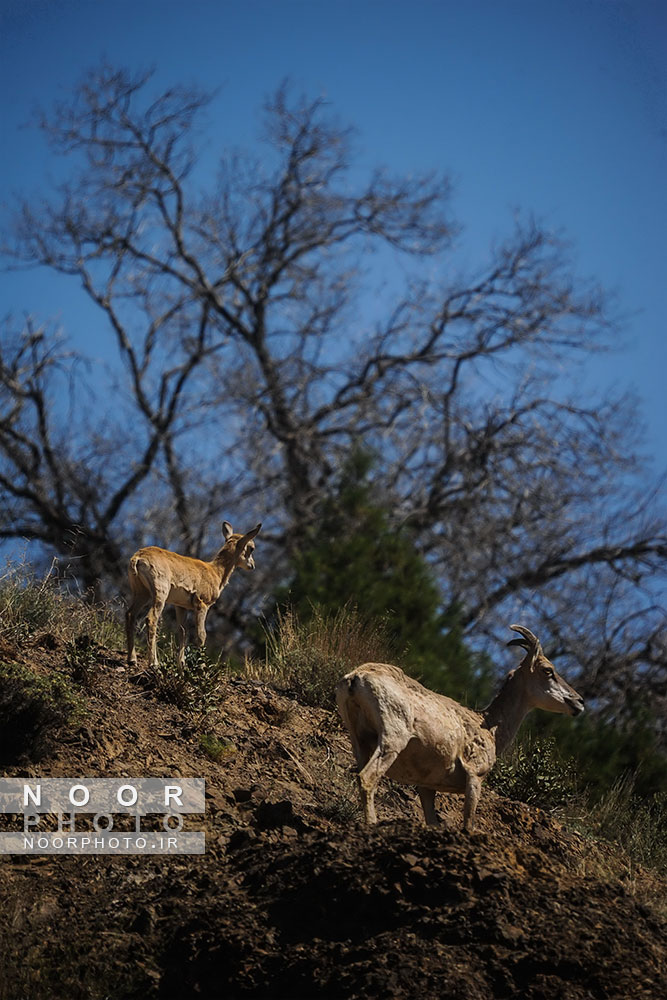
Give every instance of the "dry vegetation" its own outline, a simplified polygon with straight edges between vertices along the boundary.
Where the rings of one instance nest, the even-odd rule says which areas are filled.
[[[248,659],[244,666],[247,675],[292,692],[301,700],[310,705],[334,706],[334,686],[342,675],[361,663],[390,660],[395,653],[387,630],[382,622],[366,622],[354,608],[344,607],[334,613],[328,614],[314,607],[312,617],[303,624],[294,610],[278,608],[275,625],[266,628],[266,654],[264,660]]]

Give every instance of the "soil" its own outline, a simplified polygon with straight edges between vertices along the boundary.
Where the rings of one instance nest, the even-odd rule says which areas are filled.
[[[483,791],[476,832],[468,836],[461,830],[462,804],[456,797],[439,797],[443,828],[424,829],[414,791],[385,783],[377,797],[379,824],[369,831],[360,822],[348,740],[334,713],[301,705],[289,694],[240,677],[229,680],[222,706],[204,721],[162,702],[126,673],[118,653],[98,650],[98,669],[87,697],[89,711],[79,731],[67,733],[43,760],[4,768],[1,776],[134,777],[205,777],[207,814],[185,824],[207,832],[205,856],[47,857],[0,856],[0,994],[1,1000],[55,998],[272,998],[456,998],[656,999],[664,995],[667,967],[665,883],[630,866],[610,847],[581,838],[541,811]],[[38,647],[2,649],[2,658],[30,663],[38,672],[64,666],[64,651],[55,637]],[[201,732],[214,733],[225,746],[217,763],[200,748]]]

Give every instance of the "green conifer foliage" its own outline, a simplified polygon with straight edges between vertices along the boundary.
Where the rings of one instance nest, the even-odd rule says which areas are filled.
[[[410,528],[393,523],[388,502],[381,497],[372,480],[373,459],[360,449],[351,454],[341,472],[336,491],[322,502],[316,525],[302,540],[301,547],[293,561],[293,574],[288,585],[277,594],[278,604],[290,604],[303,622],[312,616],[314,606],[329,614],[346,605],[356,608],[364,620],[384,622],[395,645],[398,664],[431,687],[471,704],[479,704],[487,698],[491,684],[491,666],[487,659],[474,654],[464,643],[455,608],[442,609],[440,592],[427,561],[417,548]]]

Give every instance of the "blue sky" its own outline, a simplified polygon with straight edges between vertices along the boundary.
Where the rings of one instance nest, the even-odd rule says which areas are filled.
[[[648,449],[661,469],[667,468],[665,381],[667,358],[667,5],[661,0],[639,2],[544,0],[512,3],[451,0],[244,0],[0,0],[1,175],[4,200],[11,205],[13,192],[37,192],[54,169],[38,132],[23,127],[35,106],[66,98],[82,72],[103,58],[138,69],[155,65],[159,83],[190,82],[221,90],[212,112],[211,148],[251,145],[257,136],[262,102],[286,76],[310,96],[325,95],[343,122],[357,126],[363,161],[400,171],[447,170],[454,183],[453,213],[465,228],[459,251],[461,267],[482,264],[492,242],[510,232],[514,210],[529,212],[571,238],[577,271],[617,293],[618,307],[627,317],[624,353],[596,361],[588,381],[632,386],[644,399]],[[92,313],[74,284],[36,272],[0,277],[0,312],[55,317],[94,354]]]

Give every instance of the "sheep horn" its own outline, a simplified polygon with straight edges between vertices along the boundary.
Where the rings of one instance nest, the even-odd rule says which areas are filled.
[[[516,624],[511,624],[510,628],[520,633],[522,637],[521,639],[513,639],[507,645],[516,645],[520,646],[530,653],[538,654],[541,650],[541,644],[539,640],[530,630],[523,626]]]

